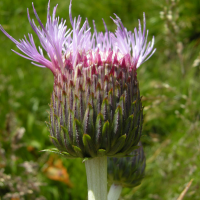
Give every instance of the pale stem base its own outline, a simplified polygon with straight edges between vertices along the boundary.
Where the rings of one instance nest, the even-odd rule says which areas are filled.
[[[118,200],[120,196],[122,190],[122,186],[120,185],[111,184],[113,185],[111,186],[108,194],[108,200]]]
[[[104,157],[98,157],[90,159],[85,161],[86,171],[87,176],[88,192],[88,200],[107,200],[107,158],[106,156]]]

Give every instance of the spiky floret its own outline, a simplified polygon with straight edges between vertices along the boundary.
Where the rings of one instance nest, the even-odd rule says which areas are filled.
[[[105,33],[97,32],[94,21],[94,32],[92,35],[87,18],[81,28],[81,17],[72,19],[71,8],[72,4],[70,1],[69,12],[69,16],[72,27],[72,30],[68,29],[63,19],[59,20],[56,16],[57,5],[54,9],[51,17],[50,14],[50,0],[47,11],[47,21],[46,26],[43,25],[33,5],[33,8],[36,18],[40,26],[36,26],[35,21],[31,19],[28,10],[28,18],[31,26],[41,42],[41,47],[37,48],[34,42],[32,34],[29,34],[27,38],[18,41],[11,37],[0,25],[0,30],[15,43],[18,48],[23,54],[15,52],[25,58],[30,60],[37,66],[50,68],[54,75],[54,89],[51,102],[50,111],[50,121],[49,126],[52,140],[57,149],[53,150],[58,153],[64,154],[69,157],[93,157],[106,155],[109,156],[124,156],[131,152],[140,139],[142,126],[142,118],[143,118],[141,101],[136,73],[136,69],[155,52],[154,45],[154,38],[147,44],[147,38],[145,16],[143,22],[143,32],[140,21],[138,30],[135,28],[133,33],[125,28],[117,15],[113,20],[117,27],[115,33],[109,32],[104,21]],[[44,58],[43,49],[47,52],[48,58]]]
[[[139,142],[139,148],[135,149],[130,155],[133,157],[113,158],[108,158],[108,182],[111,184],[120,185],[123,187],[135,187],[141,184],[141,182],[144,177],[145,169],[146,165],[146,161],[143,148],[141,144],[141,142]]]

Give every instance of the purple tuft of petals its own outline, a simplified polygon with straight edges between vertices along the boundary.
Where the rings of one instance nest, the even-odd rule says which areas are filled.
[[[17,41],[5,31],[0,24],[0,30],[11,40],[15,43],[17,47],[22,53],[14,52],[23,57],[32,61],[32,64],[41,67],[47,67],[56,75],[57,71],[62,71],[64,68],[70,70],[75,69],[77,65],[82,65],[85,67],[93,66],[94,64],[103,65],[104,62],[109,63],[118,64],[120,63],[122,68],[129,68],[127,69],[137,68],[152,56],[156,50],[154,47],[154,36],[150,42],[147,42],[148,30],[146,32],[146,27],[145,14],[143,14],[143,31],[142,29],[140,19],[139,21],[138,30],[136,27],[133,32],[127,30],[124,26],[120,18],[115,14],[115,20],[111,17],[117,28],[114,34],[109,32],[103,19],[103,23],[105,28],[105,33],[97,31],[94,20],[93,23],[94,33],[92,34],[87,18],[81,27],[81,16],[79,15],[77,19],[72,17],[71,6],[72,8],[72,0],[70,0],[69,11],[69,19],[72,26],[72,30],[68,29],[63,19],[59,20],[59,17],[56,17],[56,10],[58,5],[55,6],[51,17],[50,12],[50,0],[49,0],[47,10],[47,20],[46,25],[43,25],[39,17],[33,4],[32,5],[35,16],[40,26],[36,26],[34,21],[30,16],[28,8],[27,10],[27,14],[29,22],[32,28],[37,35],[41,43],[41,47],[36,47],[32,34],[28,34],[28,37],[24,36],[24,39]],[[44,57],[43,51],[46,51],[48,58]]]

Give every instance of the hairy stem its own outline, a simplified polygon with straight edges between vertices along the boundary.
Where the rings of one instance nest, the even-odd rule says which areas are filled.
[[[107,158],[106,156],[104,157],[98,157],[90,159],[85,161],[86,171],[87,176],[88,192],[88,200],[107,200]]]

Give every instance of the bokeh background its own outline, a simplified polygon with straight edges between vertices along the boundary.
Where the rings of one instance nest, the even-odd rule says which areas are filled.
[[[138,78],[142,95],[145,114],[142,139],[147,159],[146,175],[141,185],[135,188],[123,189],[121,200],[137,199],[144,200],[176,200],[189,182],[193,181],[183,200],[200,200],[200,194],[200,94],[200,0],[160,0],[139,0],[73,0],[72,7],[72,13],[73,17],[80,14],[83,20],[87,17],[91,26],[94,18],[98,31],[104,31],[102,20],[103,17],[110,31],[114,31],[116,27],[110,18],[115,12],[121,19],[129,31],[138,26],[138,19],[142,20],[144,11],[146,15],[147,27],[149,31],[149,40],[155,35],[155,46],[157,50],[153,56],[138,69]],[[87,193],[85,167],[80,159],[72,160],[67,160],[55,155],[39,151],[52,147],[45,122],[48,121],[48,114],[50,98],[53,86],[53,76],[49,70],[31,65],[29,61],[13,53],[11,49],[17,50],[16,46],[0,31],[0,200],[65,200],[87,200]],[[27,15],[27,8],[29,8],[31,18],[35,19],[31,4],[33,0],[0,0],[0,23],[8,33],[17,39],[22,39],[24,34],[33,33],[36,43],[40,45],[28,22]],[[66,19],[66,24],[71,28],[69,20],[69,0],[51,0],[51,12],[58,3],[57,16]],[[34,0],[35,7],[43,23],[46,23],[47,0]]]

